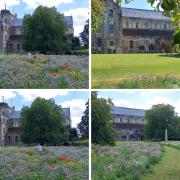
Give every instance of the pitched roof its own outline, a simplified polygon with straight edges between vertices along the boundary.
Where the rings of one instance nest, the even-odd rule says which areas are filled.
[[[21,27],[23,23],[23,19],[17,18],[16,20],[16,18],[12,21],[12,25],[10,26],[15,27]]]
[[[14,119],[20,119],[21,117],[21,111],[12,111],[10,114],[10,119],[16,120]]]
[[[144,117],[145,115],[145,110],[139,109],[135,109],[122,107],[118,107],[114,106],[112,109],[112,114],[115,115],[124,115],[135,116]]]
[[[64,19],[65,17],[65,22],[67,26],[73,26],[73,17],[71,16],[65,16]]]
[[[70,108],[64,108],[62,109],[65,116],[65,118],[71,119],[70,118]]]
[[[122,16],[125,17],[143,18],[148,19],[164,20],[172,21],[171,20],[169,17],[164,16],[162,11],[146,10],[142,9],[126,8],[122,7]]]

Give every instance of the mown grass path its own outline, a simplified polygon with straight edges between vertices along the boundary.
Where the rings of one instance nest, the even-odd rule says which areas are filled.
[[[165,150],[164,154],[162,158],[158,164],[153,166],[152,171],[153,169],[153,173],[148,175],[143,178],[143,180],[180,180],[180,150],[170,147],[164,146]]]

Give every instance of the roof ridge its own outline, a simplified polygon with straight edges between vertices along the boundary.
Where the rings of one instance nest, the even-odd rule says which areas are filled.
[[[123,107],[118,106],[114,106],[112,107],[120,108],[129,109],[140,110],[144,110],[145,112],[145,109],[135,108]]]
[[[151,11],[161,13],[159,12],[163,13],[163,11],[152,10],[148,9],[144,9],[134,8],[122,7],[120,8],[125,9],[138,10],[147,11]]]

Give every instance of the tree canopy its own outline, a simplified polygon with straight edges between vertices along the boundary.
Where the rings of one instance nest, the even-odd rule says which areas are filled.
[[[87,102],[86,105],[86,110],[85,110],[81,119],[81,121],[78,125],[78,129],[80,133],[83,138],[88,138],[89,136],[89,102]]]
[[[46,51],[55,52],[60,52],[60,53],[67,49],[66,38],[67,40],[66,33],[66,27],[64,17],[58,12],[57,11],[55,7],[51,8],[40,6],[32,13],[34,14],[30,15],[25,15],[23,21],[24,34],[23,39],[23,49],[26,51],[33,51],[48,52]]]
[[[168,134],[168,138],[170,139],[174,139],[178,138],[178,134],[177,136],[178,130],[180,131],[180,129],[175,129],[177,128],[176,125],[179,124],[179,120],[177,119],[177,115],[175,112],[174,107],[168,104],[167,105],[163,104],[156,104],[158,105],[153,105],[151,109],[146,111],[145,114],[145,122],[146,120],[145,129],[145,136],[147,139],[160,140],[164,140],[165,136],[165,131],[167,128]]]
[[[83,46],[86,48],[90,47],[89,46],[89,20],[87,20],[86,25],[85,23],[84,29],[80,34],[80,38]]]
[[[61,107],[55,104],[54,100],[52,99],[48,100],[41,98],[36,98],[32,103],[30,107],[23,107],[21,111],[22,123],[22,131],[21,136],[22,142],[29,144],[30,143],[53,144],[55,145],[63,143],[67,140],[68,136],[67,132],[65,128],[65,121],[63,111]]]
[[[103,98],[98,98],[96,92],[92,92],[92,113],[91,117],[92,127],[92,142],[97,144],[106,145],[114,145],[115,141],[115,137],[116,133],[114,127],[113,129],[112,119],[111,108],[112,102],[109,101],[111,100],[107,100]]]

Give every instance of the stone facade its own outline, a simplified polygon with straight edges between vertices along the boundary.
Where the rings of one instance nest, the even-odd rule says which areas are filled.
[[[163,46],[166,45],[172,46],[172,37],[173,31],[172,24],[170,18],[164,16],[162,12],[152,11],[154,10],[149,10],[126,8],[118,8],[113,0],[105,0],[105,17],[100,31],[92,34],[92,53],[106,53],[110,54],[123,53],[133,53],[156,52],[164,52]]]
[[[10,107],[7,103],[3,102],[1,103],[0,104],[0,145],[3,146],[8,146],[17,145],[20,143],[21,143],[20,135],[21,131],[21,116],[20,111],[16,111],[15,108],[16,107]],[[65,124],[67,128],[70,128],[71,126],[71,121],[70,108],[63,108],[63,111],[65,119]]]
[[[140,109],[135,109],[120,107],[113,107],[112,110],[113,121],[113,125],[117,132],[117,140],[142,140],[144,139],[144,135],[143,130],[144,132],[145,116],[145,111]]]
[[[23,29],[22,25],[23,19],[17,18],[17,15],[12,15],[10,11],[6,9],[2,10],[1,9],[0,18],[0,53],[20,53],[22,50],[22,45]],[[71,37],[75,36],[74,35],[73,20],[72,16],[64,16],[66,27],[67,25],[67,34]]]

